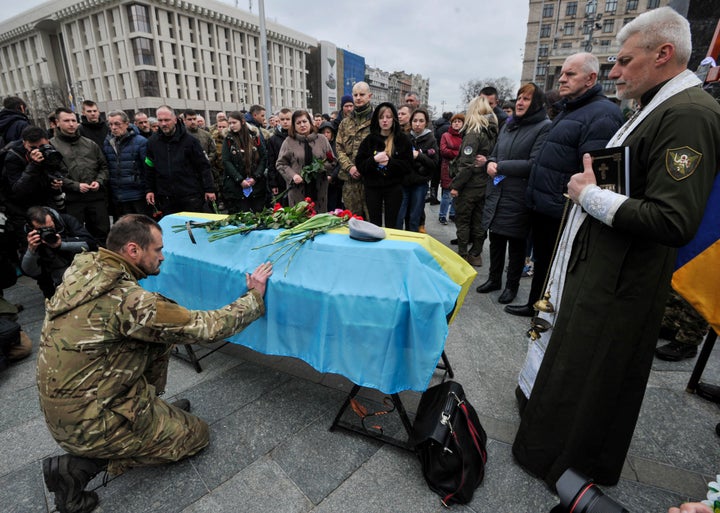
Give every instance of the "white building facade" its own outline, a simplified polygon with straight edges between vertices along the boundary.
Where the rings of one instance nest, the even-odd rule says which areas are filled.
[[[253,14],[212,0],[54,0],[0,23],[0,96],[21,96],[43,117],[58,105],[78,105],[84,99],[95,100],[103,111],[119,109],[131,112],[142,110],[150,112],[164,103],[182,111],[187,108],[212,116],[217,111],[236,110],[263,103],[259,21]],[[269,77],[272,104],[305,107],[307,95],[307,71],[306,60],[310,47],[318,44],[315,39],[278,24],[267,23]]]

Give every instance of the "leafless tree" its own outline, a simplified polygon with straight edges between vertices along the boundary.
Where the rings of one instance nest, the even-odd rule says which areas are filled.
[[[466,104],[470,102],[474,98],[479,95],[482,88],[489,86],[495,87],[498,91],[498,98],[500,105],[504,101],[514,99],[517,92],[517,87],[513,81],[507,77],[502,77],[498,78],[492,78],[476,80],[470,80],[460,85],[463,99]]]

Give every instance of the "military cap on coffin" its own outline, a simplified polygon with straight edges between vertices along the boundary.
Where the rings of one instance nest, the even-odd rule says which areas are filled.
[[[351,238],[361,241],[374,242],[384,239],[386,235],[384,228],[379,227],[372,223],[354,218],[351,218],[348,224]]]

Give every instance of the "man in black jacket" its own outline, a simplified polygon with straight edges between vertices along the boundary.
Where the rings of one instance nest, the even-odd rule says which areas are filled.
[[[30,124],[27,115],[27,105],[20,97],[8,97],[3,100],[3,107],[0,111],[0,148],[11,142],[20,140],[22,130]]]
[[[41,206],[33,206],[28,211],[27,241],[28,246],[21,263],[21,267],[24,273],[36,279],[41,290],[47,299],[54,295],[55,289],[62,281],[65,270],[69,267],[77,253],[98,249],[92,236],[77,219],[67,214],[60,214],[52,208]]]
[[[86,100],[82,102],[82,117],[78,132],[81,136],[86,137],[92,140],[102,149],[105,139],[110,130],[106,121],[101,118],[101,114],[98,106],[93,100]]]
[[[216,201],[216,193],[210,164],[198,140],[189,134],[182,123],[178,123],[176,115],[170,106],[162,106],[157,109],[156,114],[160,128],[158,132],[149,139],[145,162],[148,167],[146,178],[148,187],[145,200],[164,215],[184,211],[200,212],[208,210],[206,203]]]

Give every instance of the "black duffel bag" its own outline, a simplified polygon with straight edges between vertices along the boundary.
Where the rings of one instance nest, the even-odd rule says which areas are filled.
[[[461,385],[453,381],[447,381],[427,389],[422,395],[414,423],[411,441],[421,462],[424,477],[430,489],[440,495],[442,503],[447,506],[453,503],[465,504],[471,501],[475,490],[483,480],[487,457],[486,448],[487,436],[479,421],[476,411],[467,400]]]

